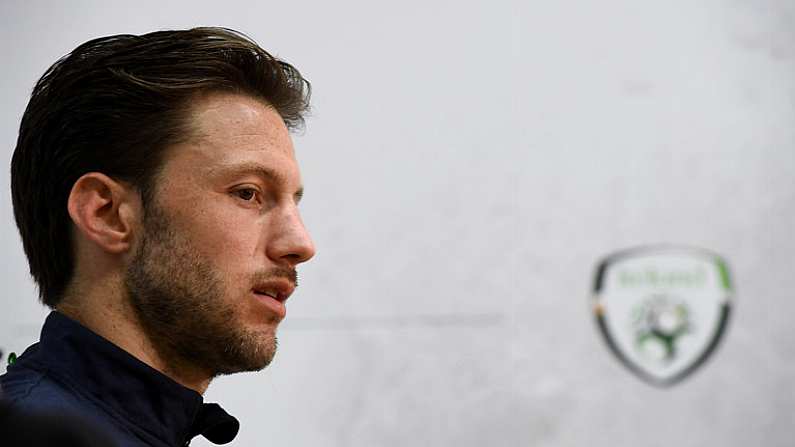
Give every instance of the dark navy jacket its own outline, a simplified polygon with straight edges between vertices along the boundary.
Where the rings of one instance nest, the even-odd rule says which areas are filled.
[[[33,414],[67,414],[84,420],[112,438],[119,447],[137,447],[141,446],[174,447],[187,445],[194,436],[201,434],[212,442],[219,444],[230,442],[236,435],[239,428],[238,421],[216,404],[205,404],[200,394],[179,384],[78,323],[57,312],[52,312],[47,318],[42,331],[40,341],[27,349],[0,379],[1,398],[10,403],[16,411]]]

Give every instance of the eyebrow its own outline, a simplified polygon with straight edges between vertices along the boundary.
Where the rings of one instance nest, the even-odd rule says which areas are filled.
[[[228,165],[216,168],[210,168],[208,173],[212,176],[232,176],[250,174],[256,175],[264,179],[273,183],[285,184],[289,183],[285,175],[275,170],[257,163],[247,162],[238,164]],[[304,195],[304,187],[300,186],[293,196],[295,203],[299,203]]]

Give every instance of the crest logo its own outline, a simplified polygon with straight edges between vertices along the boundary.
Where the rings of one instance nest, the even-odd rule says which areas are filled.
[[[656,386],[669,386],[683,379],[704,363],[714,351],[723,336],[730,312],[732,295],[732,283],[726,262],[719,256],[704,250],[682,247],[648,247],[622,251],[606,257],[597,265],[594,282],[594,310],[598,326],[609,348],[623,364],[642,379]]]

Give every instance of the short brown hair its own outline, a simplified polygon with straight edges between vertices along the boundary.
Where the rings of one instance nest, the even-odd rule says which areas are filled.
[[[30,101],[22,118],[19,136],[11,164],[11,188],[14,213],[33,277],[39,287],[39,296],[44,304],[54,308],[62,298],[74,272],[74,257],[67,201],[74,182],[87,172],[101,172],[113,178],[129,182],[139,190],[145,205],[151,198],[154,179],[161,164],[163,149],[186,138],[187,112],[192,98],[201,93],[220,91],[245,94],[263,100],[277,111],[290,129],[302,126],[304,113],[309,109],[310,84],[293,66],[272,56],[240,32],[221,28],[196,28],[191,30],[161,31],[140,35],[115,35],[92,40],[81,45],[50,67],[34,87]]]

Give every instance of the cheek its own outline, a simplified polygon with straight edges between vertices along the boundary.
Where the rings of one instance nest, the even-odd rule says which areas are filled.
[[[209,259],[214,259],[223,270],[233,266],[249,263],[258,255],[262,232],[260,227],[256,221],[251,219],[250,213],[241,213],[234,210],[218,210],[218,212],[202,213],[201,219],[196,222],[194,241],[198,249],[202,251]]]
[[[195,190],[177,191],[171,193],[170,198],[180,197],[180,199],[169,204],[179,229],[187,236],[195,249],[221,272],[234,276],[246,271],[250,264],[255,264],[259,259],[259,251],[264,257],[262,216],[258,216],[256,211],[238,206],[221,193],[204,192],[200,194]]]

